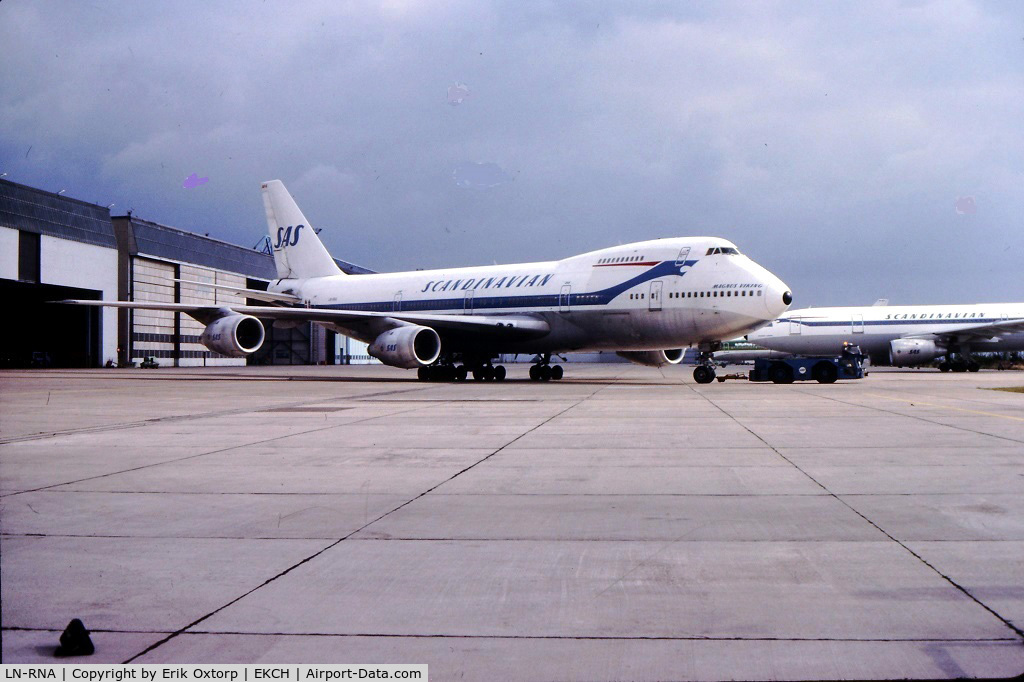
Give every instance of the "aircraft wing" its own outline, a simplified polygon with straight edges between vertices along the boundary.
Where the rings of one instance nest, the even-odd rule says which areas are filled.
[[[309,321],[336,324],[343,327],[372,327],[381,333],[389,329],[410,324],[429,326],[437,331],[474,332],[517,339],[542,337],[550,331],[549,323],[537,315],[463,315],[393,311],[386,312],[343,310],[328,308],[314,308],[233,305],[227,306],[203,306],[191,304],[171,303],[80,300],[61,300],[54,303],[94,306],[173,311],[187,314],[204,324],[227,314],[235,313],[249,315],[262,319],[291,321]]]
[[[950,327],[948,331],[940,330],[924,334],[916,334],[906,335],[902,338],[941,338],[961,342],[967,342],[973,340],[991,340],[1005,334],[1024,333],[1024,318],[1016,318],[978,325],[971,327]]]

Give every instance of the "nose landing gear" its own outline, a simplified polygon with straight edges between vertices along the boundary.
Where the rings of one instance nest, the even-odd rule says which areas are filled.
[[[716,379],[713,357],[713,352],[722,346],[719,342],[713,345],[703,346],[699,348],[697,364],[693,372],[693,377],[696,383],[701,384],[707,384],[712,382]]]

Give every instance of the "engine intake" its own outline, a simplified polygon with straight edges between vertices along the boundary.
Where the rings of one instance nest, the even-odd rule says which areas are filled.
[[[684,349],[672,349],[670,350],[644,351],[621,351],[616,353],[621,357],[625,358],[634,363],[647,366],[658,367],[668,364],[673,365],[679,364],[682,360],[685,353]]]
[[[229,357],[244,357],[258,350],[263,344],[265,337],[265,330],[261,321],[254,316],[235,314],[222,317],[210,323],[200,337],[200,342],[211,350]]]
[[[438,358],[441,351],[441,341],[436,331],[426,326],[409,325],[395,328],[381,334],[368,348],[368,353],[385,364],[396,367],[410,369],[432,365]]]
[[[937,357],[945,354],[945,349],[938,347],[934,341],[919,339],[895,339],[890,342],[890,364],[897,367],[910,366],[926,363]]]

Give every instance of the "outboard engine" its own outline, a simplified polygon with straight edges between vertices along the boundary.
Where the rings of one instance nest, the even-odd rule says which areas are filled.
[[[244,357],[258,350],[263,344],[265,337],[265,330],[261,321],[253,316],[238,314],[233,314],[219,318],[208,325],[200,337],[200,342],[211,350],[229,357]]]
[[[433,364],[440,356],[441,348],[440,338],[436,331],[426,326],[411,325],[394,328],[381,334],[368,348],[368,353],[385,364],[396,367],[408,369],[423,367]]]
[[[672,365],[680,364],[685,354],[685,349],[672,349],[670,350],[644,351],[621,351],[616,354],[632,362],[646,366],[659,367],[667,364]]]
[[[897,367],[917,365],[929,362],[939,356],[945,355],[946,351],[938,346],[934,341],[921,339],[895,339],[890,342],[890,364]]]

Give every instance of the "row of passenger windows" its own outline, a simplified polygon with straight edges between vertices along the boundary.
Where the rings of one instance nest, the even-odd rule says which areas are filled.
[[[684,298],[711,297],[755,296],[754,290],[740,290],[736,291],[728,290],[723,291],[692,292],[669,292],[669,298]],[[762,291],[757,289],[756,295],[761,297]]]
[[[603,258],[598,261],[598,264],[622,263],[629,262],[638,262],[644,260],[644,256],[633,256],[631,257]]]
[[[709,248],[706,254],[707,256],[718,254],[735,255],[739,255],[738,249],[731,247],[715,247],[713,248]]]
[[[753,297],[755,294],[754,290],[740,290],[735,292],[731,290],[720,291],[699,292],[669,292],[669,298],[686,298],[709,297],[730,297],[734,296]],[[636,293],[629,296],[630,300],[640,300],[645,299],[645,293]],[[761,296],[763,291],[757,290],[756,295]]]

